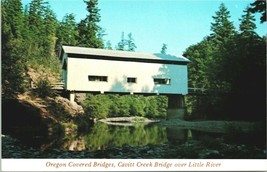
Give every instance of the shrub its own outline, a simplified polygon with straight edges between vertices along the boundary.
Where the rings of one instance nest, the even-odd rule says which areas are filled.
[[[38,80],[36,84],[35,94],[40,97],[43,98],[47,96],[51,96],[53,92],[51,84],[47,78],[42,78]]]
[[[167,97],[163,96],[149,96],[147,97],[135,95],[127,95],[123,96],[117,95],[95,95],[88,94],[85,100],[81,102],[86,114],[93,118],[101,118],[114,117],[141,116],[151,118],[162,118],[166,117]]]

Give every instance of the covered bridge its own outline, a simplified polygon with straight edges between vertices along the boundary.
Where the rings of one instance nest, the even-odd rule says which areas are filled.
[[[76,93],[116,93],[121,94],[164,95],[169,96],[169,106],[174,107],[182,106],[182,102],[181,98],[188,93],[188,82],[187,65],[189,60],[183,57],[178,57],[169,55],[132,52],[90,48],[70,46],[63,46],[60,54],[60,58],[62,65],[62,73],[64,85],[64,89],[69,92],[70,100],[74,102]]]

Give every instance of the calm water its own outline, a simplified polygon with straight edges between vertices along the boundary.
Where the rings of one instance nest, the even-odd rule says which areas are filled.
[[[92,151],[109,149],[110,148],[127,146],[136,147],[151,145],[174,144],[172,145],[182,144],[188,141],[188,140],[204,138],[216,139],[223,135],[219,133],[210,133],[197,131],[193,130],[176,128],[175,127],[169,128],[156,124],[151,124],[147,125],[141,124],[137,124],[133,126],[121,126],[109,125],[101,122],[97,122],[89,131],[88,133],[72,134],[67,135],[60,137],[56,139],[50,139],[36,138],[30,139],[28,138],[24,140],[22,139],[23,144],[27,145],[27,146],[43,150],[56,149],[67,151],[87,151],[92,152]]]
[[[139,158],[159,158],[157,159],[166,158],[178,159],[181,158],[203,158],[266,158],[266,149],[259,149],[254,146],[246,146],[242,143],[237,144],[224,144],[224,135],[220,133],[212,133],[172,127],[172,128],[165,127],[157,124],[126,126],[119,126],[109,125],[99,122],[93,125],[87,133],[73,134],[58,137],[53,139],[20,137],[20,139],[16,141],[7,138],[3,140],[2,158],[7,158]],[[246,138],[243,140],[252,140]],[[237,136],[238,142],[240,140]],[[230,138],[236,138],[236,136]]]

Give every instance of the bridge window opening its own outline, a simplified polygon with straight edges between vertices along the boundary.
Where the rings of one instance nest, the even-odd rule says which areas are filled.
[[[102,82],[108,82],[108,77],[107,76],[103,76],[89,75],[88,78],[89,81]]]
[[[137,83],[137,78],[132,77],[128,77],[127,79],[127,83]]]
[[[167,78],[154,78],[154,84],[166,85],[170,85],[171,83],[171,79]]]

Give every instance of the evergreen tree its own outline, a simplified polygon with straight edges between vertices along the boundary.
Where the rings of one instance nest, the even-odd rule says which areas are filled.
[[[23,24],[23,17],[22,8],[22,4],[20,0],[14,0],[10,1],[6,0],[3,0],[1,5],[2,9],[2,12],[5,14],[4,19],[10,30],[11,33],[14,38],[21,38],[22,34]]]
[[[254,17],[248,9],[245,9],[241,19],[240,28],[240,34],[236,33],[232,25],[228,20],[229,15],[225,7],[221,5],[220,8],[220,13],[216,12],[217,16],[214,17],[216,22],[212,24],[213,33],[198,44],[188,47],[184,55],[192,61],[189,65],[189,87],[200,88],[205,88],[216,91],[211,94],[200,97],[191,96],[187,98],[187,103],[189,108],[192,113],[201,118],[218,119],[241,119],[245,120],[250,119],[263,119],[265,112],[266,101],[265,96],[259,96],[261,95],[265,95],[266,77],[265,67],[266,65],[266,40],[259,37],[255,32],[256,26],[254,22]],[[228,15],[218,16],[224,13]],[[258,100],[252,102],[247,100]],[[225,24],[226,28],[222,28]],[[225,31],[227,27],[229,31]],[[228,35],[225,33],[231,33]]]
[[[41,34],[43,34],[44,20],[46,8],[47,2],[44,2],[44,0],[32,0],[31,4],[30,2],[29,13],[29,18],[28,20],[29,28],[32,33],[31,37],[34,38],[35,42],[37,40],[40,40],[40,37],[44,35]]]
[[[132,37],[132,33],[129,33],[128,35],[128,39],[125,39],[124,36],[124,32],[122,32],[121,37],[120,43],[119,41],[116,47],[117,50],[126,51],[135,51],[136,47],[137,48],[134,42],[134,39]]]
[[[23,31],[25,42],[27,42],[25,51],[24,55],[28,58],[27,64],[31,64],[31,66],[42,65],[50,68],[54,71],[57,70],[57,60],[55,57],[56,35],[58,24],[55,13],[51,9],[49,3],[43,0],[32,0],[29,6],[29,9],[26,8],[24,14],[24,31]]]
[[[240,25],[240,29],[242,36],[247,36],[254,35],[256,34],[254,30],[256,29],[255,19],[251,12],[250,12],[248,8],[247,7],[244,11],[245,14],[243,14],[241,20],[240,18],[241,23]]]
[[[30,34],[29,19],[29,9],[28,5],[25,5],[24,11],[23,14],[23,25],[22,34],[24,39],[26,40],[30,40],[31,38]]]
[[[167,44],[164,43],[161,49],[161,54],[165,54],[166,56],[167,50]]]
[[[51,56],[53,53],[53,51],[55,43],[55,37],[57,21],[55,15],[51,9],[51,8],[48,3],[43,0],[33,0],[30,4],[28,20],[29,27],[29,31],[30,35],[28,37],[28,41],[32,48],[33,46],[35,50],[31,50],[36,52],[36,54],[30,56],[35,56],[38,54],[39,58],[43,58],[47,56]]]
[[[23,15],[21,3],[19,0],[15,0],[11,1],[1,1],[1,10],[2,28],[1,27],[2,42],[2,92],[4,96],[8,96],[18,92],[21,92],[25,90],[24,79],[25,59],[23,55],[24,51],[24,45],[23,40],[21,34],[22,33],[23,19],[22,17]]]
[[[211,23],[211,30],[214,32],[210,35],[209,39],[212,41],[213,47],[212,57],[210,61],[210,69],[209,76],[211,82],[212,80],[212,87],[215,89],[229,90],[229,86],[227,82],[223,82],[222,77],[224,71],[223,70],[223,65],[226,61],[224,52],[229,48],[229,44],[234,50],[235,44],[233,40],[237,33],[236,32],[232,22],[229,21],[230,15],[230,13],[223,3],[219,6],[219,11],[215,12],[216,16],[213,16],[214,22],[215,23]]]
[[[261,19],[260,17],[261,23],[266,22],[266,0],[255,0],[255,2],[250,4],[252,6],[249,8],[250,12],[255,13],[261,13]]]
[[[43,36],[43,40],[42,45],[44,48],[44,55],[47,56],[53,56],[54,54],[54,50],[56,42],[56,36],[57,22],[55,13],[53,12],[49,6],[48,5],[45,11],[44,20],[43,25],[44,23]]]
[[[105,49],[112,50],[112,46],[110,41],[107,41],[106,44]]]
[[[220,10],[215,13],[216,15],[212,17],[214,19],[214,23],[211,23],[211,31],[213,31],[213,34],[212,32],[211,36],[214,40],[216,44],[220,44],[223,43],[236,34],[235,29],[232,22],[229,21],[230,15],[230,13],[223,3],[222,3],[219,8],[219,9]]]
[[[137,48],[134,42],[134,39],[132,37],[132,33],[129,33],[128,36],[127,44],[128,46],[128,51],[135,51],[136,47]]]
[[[188,64],[189,87],[194,88],[200,88],[207,89],[211,87],[211,85],[209,75],[210,69],[209,65],[210,67],[211,60],[213,57],[213,49],[211,41],[209,39],[205,38],[204,40],[199,43],[198,43],[187,48],[183,55],[192,61]]]
[[[127,44],[127,40],[125,40],[124,36],[124,32],[122,32],[121,37],[121,39],[119,43],[117,44],[116,49],[119,50],[124,51],[127,49],[125,48]]]
[[[89,47],[94,48],[103,48],[104,46],[103,40],[102,38],[104,34],[102,33],[104,32],[103,29],[97,24],[101,21],[101,17],[99,13],[100,11],[101,10],[97,7],[98,3],[98,0],[90,0],[86,1],[84,0],[84,1],[87,5],[87,10],[89,13],[85,19],[81,20],[77,27],[78,32],[79,32],[77,40],[78,40],[78,45],[81,46]]]
[[[59,52],[59,49],[60,51],[62,45],[73,45],[71,46],[77,45],[77,40],[76,40],[78,33],[76,29],[75,17],[74,14],[66,14],[63,18],[63,19],[59,24],[58,28],[57,29],[57,38],[56,51]]]
[[[233,92],[238,93],[231,98],[231,102],[239,102],[234,104],[237,106],[232,108],[232,109],[236,108],[237,114],[242,114],[243,118],[251,119],[250,114],[258,114],[252,117],[256,119],[264,116],[266,107],[265,100],[266,102],[266,96],[260,96],[267,92],[266,91],[266,39],[262,38],[255,32],[256,26],[254,22],[255,21],[254,17],[248,9],[245,9],[241,19],[240,28],[241,32],[235,40],[237,47],[235,51],[230,52],[231,48],[230,46],[228,55],[233,57],[228,59],[233,61],[230,62],[225,70],[231,69],[232,73],[227,78],[231,79],[230,81]],[[246,102],[247,99],[254,100],[258,100],[255,102]],[[245,111],[243,108],[244,106],[247,107]],[[252,107],[254,108],[247,108]],[[246,97],[246,99],[243,98]]]

